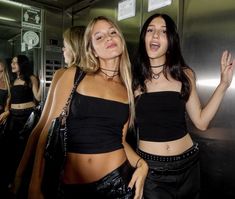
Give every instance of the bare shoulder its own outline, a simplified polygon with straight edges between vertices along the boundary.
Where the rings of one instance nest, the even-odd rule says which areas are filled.
[[[37,77],[35,75],[31,75],[30,78],[32,80],[37,80]]]
[[[38,79],[35,75],[31,75],[30,78],[30,79],[32,83],[33,84],[38,83]]]
[[[65,72],[67,68],[61,68],[57,70],[56,70],[54,74],[55,77],[60,76]]]
[[[142,93],[140,87],[134,91],[134,95],[135,97],[141,95]]]
[[[194,80],[195,80],[195,75],[194,71],[190,68],[186,68],[185,70],[184,68],[184,72],[191,81]]]
[[[70,67],[70,68],[59,71],[58,70],[57,76],[58,80],[58,84],[59,88],[62,88],[71,87],[71,85],[73,85],[75,73],[76,73],[76,67]]]

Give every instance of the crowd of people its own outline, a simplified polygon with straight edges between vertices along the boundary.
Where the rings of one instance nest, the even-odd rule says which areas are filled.
[[[232,81],[235,62],[229,51],[223,51],[221,58],[221,77],[220,82],[205,107],[201,105],[196,87],[195,73],[191,67],[187,65],[181,52],[180,41],[176,25],[172,18],[165,14],[153,14],[144,23],[140,33],[137,51],[133,63],[130,62],[126,44],[122,32],[115,22],[104,16],[96,17],[90,21],[87,27],[75,26],[66,30],[63,35],[63,55],[67,67],[55,72],[40,119],[27,140],[27,144],[21,144],[18,133],[24,126],[30,114],[40,100],[41,96],[39,81],[33,74],[29,60],[25,55],[14,56],[11,63],[12,77],[10,81],[5,63],[0,59],[0,120],[1,130],[1,149],[9,152],[1,154],[4,159],[0,169],[1,193],[8,193],[10,184],[12,194],[19,198],[38,199],[49,199],[42,191],[43,175],[45,163],[44,152],[49,130],[52,120],[61,114],[79,73],[83,71],[85,75],[73,93],[66,122],[67,130],[67,152],[60,189],[54,198],[73,199],[78,198],[115,199],[172,199],[176,198],[185,199],[200,199],[200,179],[199,146],[191,137],[187,128],[186,113],[197,128],[203,131],[207,129],[210,122],[216,113],[224,96]],[[134,129],[138,138],[136,148],[131,147],[126,140],[128,129]],[[29,164],[31,168],[28,178],[28,183],[24,188],[23,194],[19,191]]]

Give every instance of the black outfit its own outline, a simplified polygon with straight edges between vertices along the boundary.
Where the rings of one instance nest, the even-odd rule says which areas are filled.
[[[4,141],[3,137],[5,133],[5,125],[1,124],[3,125],[0,125],[0,152],[2,160],[0,166],[0,193],[1,197],[5,197],[7,194],[8,190],[6,184],[7,186],[7,179],[8,179],[6,175],[5,174],[5,167],[3,166],[4,158],[4,153],[6,153],[7,152],[5,148],[4,147]],[[0,113],[1,115],[4,111],[8,95],[8,91],[4,89],[0,89]]]
[[[10,114],[7,120],[6,128],[4,133],[3,142],[1,145],[1,156],[4,162],[0,167],[1,172],[0,176],[0,180],[2,183],[1,189],[7,190],[8,185],[13,181],[15,174],[17,168],[24,151],[28,138],[29,134],[24,136],[24,137],[18,134],[23,128],[27,120],[34,109],[34,107],[30,108],[24,109],[10,109]],[[32,88],[27,85],[13,85],[11,88],[11,99],[10,104],[16,104],[25,103],[34,101],[33,96]],[[6,191],[4,191],[5,195],[3,194],[6,199],[8,198]]]
[[[0,89],[0,114],[4,112],[4,110],[6,103],[8,95],[8,91],[4,89]]]
[[[198,144],[195,143],[192,147],[181,154],[174,156],[162,156],[150,154],[138,149],[137,152],[148,164],[149,168],[149,172],[146,179],[144,189],[144,199],[199,199],[200,183],[199,152]],[[183,137],[187,134],[187,128],[185,118],[185,102],[181,97],[180,92],[170,91],[163,91],[159,92],[145,93],[136,97],[136,121],[140,140],[159,142],[165,142],[179,139]]]
[[[63,191],[64,199],[78,199],[76,198],[83,199],[132,199],[134,196],[134,191],[127,187],[131,179],[133,173],[133,169],[129,163],[130,162],[126,161],[119,167],[96,182],[84,184],[69,184],[63,185],[62,189]]]
[[[85,95],[75,92],[72,98],[68,117],[67,118],[67,151],[73,153],[92,154],[105,153],[117,150],[123,148],[122,141],[122,130],[124,125],[127,121],[129,116],[129,105],[121,102]],[[134,191],[127,188],[134,170],[128,161],[127,161],[116,169],[96,182],[85,184],[66,184],[62,185],[63,199],[73,199],[77,198],[82,199],[94,198],[99,199],[130,199],[134,197]]]
[[[8,90],[4,89],[0,89],[0,114],[2,114],[5,110],[5,106],[7,101],[8,95]],[[2,137],[4,133],[5,126],[5,122],[4,124],[0,124],[0,144],[1,146]]]

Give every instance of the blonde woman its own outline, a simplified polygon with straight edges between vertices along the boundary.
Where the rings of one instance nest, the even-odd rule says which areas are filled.
[[[9,114],[9,109],[10,91],[10,84],[9,75],[4,60],[0,59],[0,125],[4,124]]]
[[[144,182],[148,169],[147,165],[131,148],[126,142],[125,138],[128,126],[133,124],[134,114],[134,101],[131,86],[131,82],[130,63],[124,39],[117,25],[107,18],[103,17],[97,17],[90,22],[86,29],[84,39],[84,54],[81,58],[81,68],[87,73],[78,86],[70,104],[69,114],[67,120],[67,132],[68,136],[67,149],[67,153],[62,182],[62,187],[65,199],[86,198],[106,199],[131,198],[140,199],[142,196]],[[47,198],[42,193],[41,189],[44,166],[44,148],[48,133],[48,129],[53,118],[57,117],[61,112],[69,96],[79,69],[76,67],[69,67],[64,73],[58,82],[54,92],[54,102],[47,120],[42,131],[38,144],[29,192],[29,199],[38,199]],[[52,199],[58,196],[51,196]]]
[[[29,138],[23,155],[19,165],[16,171],[14,182],[12,188],[13,194],[20,194],[22,198],[27,198],[27,193],[28,189],[27,187],[21,188],[21,192],[18,192],[23,181],[25,177],[25,172],[27,172],[27,167],[31,167],[32,161],[33,161],[37,144],[40,134],[48,117],[52,105],[53,99],[54,91],[58,81],[68,67],[73,66],[78,66],[80,61],[81,49],[85,27],[81,26],[74,26],[67,29],[66,30],[63,35],[64,42],[64,47],[62,48],[63,52],[64,60],[67,66],[56,71],[53,77],[48,93],[46,100],[39,122],[33,130]]]

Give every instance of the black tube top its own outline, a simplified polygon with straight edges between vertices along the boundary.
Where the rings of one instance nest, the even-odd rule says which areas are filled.
[[[11,103],[14,104],[18,104],[23,103],[30,102],[34,100],[34,96],[32,90],[32,88],[26,85],[15,85],[11,87]]]
[[[162,142],[175,140],[181,138],[187,134],[187,130],[185,118],[185,101],[181,97],[180,92],[170,91],[163,91],[159,92],[145,93],[140,95],[135,98],[136,106],[136,122],[139,129],[139,136],[140,140]]]
[[[118,149],[123,148],[122,141],[122,132],[124,124],[127,122],[129,115],[129,105],[124,103],[119,102],[90,96],[83,95],[75,92],[70,106],[69,115],[67,119],[68,135],[68,140],[67,144],[68,148],[68,152],[71,152],[87,154],[92,154],[110,152]]]

